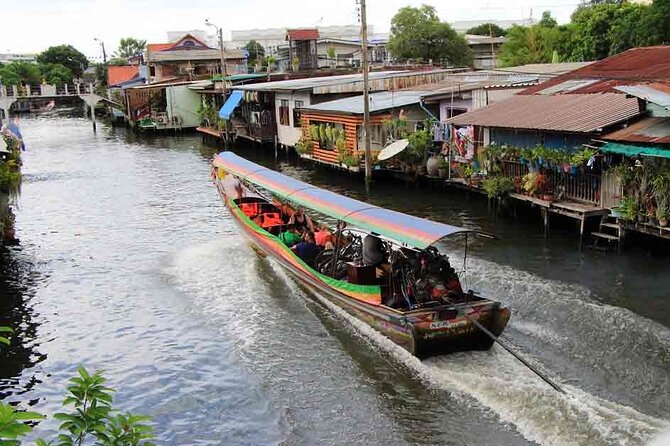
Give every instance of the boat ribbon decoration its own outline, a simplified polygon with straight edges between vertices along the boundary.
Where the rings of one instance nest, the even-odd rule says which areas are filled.
[[[320,188],[287,176],[249,161],[231,152],[223,152],[216,156],[213,162],[214,167],[221,169],[238,178],[267,190],[278,198],[315,211],[344,222],[353,227],[376,234],[415,248],[424,249],[449,236],[472,233],[490,237],[494,236],[478,231],[454,226],[429,220],[382,208]]]

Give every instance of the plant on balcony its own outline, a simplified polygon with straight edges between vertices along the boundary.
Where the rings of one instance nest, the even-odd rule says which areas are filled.
[[[482,185],[487,194],[488,198],[500,198],[506,196],[515,190],[513,181],[511,178],[502,176],[495,176],[482,179]]]
[[[548,192],[548,181],[546,176],[542,174],[536,172],[532,172],[525,175],[522,180],[523,184],[523,189],[528,195],[535,196],[544,194]]]
[[[310,134],[312,141],[316,142],[320,142],[320,139],[319,126],[315,124],[311,124],[309,128]]]
[[[620,202],[618,206],[618,210],[620,211],[624,219],[633,221],[637,218],[639,207],[637,201],[632,197],[624,197]]]
[[[580,150],[574,153],[571,158],[570,164],[575,167],[580,167],[585,165],[592,157],[596,155],[597,151],[587,147],[585,147]]]
[[[656,205],[655,217],[658,219],[660,226],[667,226],[668,218],[670,215],[670,170],[666,169],[658,172],[652,181],[653,195]]]
[[[342,158],[341,162],[348,167],[359,167],[360,165],[360,157],[356,154],[349,152],[347,152]]]
[[[313,143],[311,139],[303,135],[296,143],[295,147],[298,154],[303,155],[311,154],[313,147]]]
[[[392,140],[396,140],[403,139],[407,138],[410,132],[409,127],[409,122],[405,119],[399,119],[395,118],[382,121],[382,126],[385,134],[389,136],[387,137]]]

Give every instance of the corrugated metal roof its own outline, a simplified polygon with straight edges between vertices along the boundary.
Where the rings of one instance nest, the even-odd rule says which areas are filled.
[[[315,77],[258,83],[249,85],[239,86],[232,87],[236,89],[251,91],[284,91],[307,90],[322,87],[339,85],[358,81],[362,83],[362,74],[348,74],[350,75],[327,76]],[[379,79],[394,77],[410,76],[429,73],[449,73],[451,70],[435,70],[426,72],[392,71],[373,72],[369,73],[369,79],[372,81]]]
[[[653,103],[665,108],[670,108],[670,92],[661,91],[650,85],[634,85],[632,86],[623,86],[615,87],[616,90],[621,91],[625,93],[645,100],[645,101]]]
[[[203,60],[220,60],[221,55],[220,50],[216,49],[207,50],[205,49],[200,49],[196,50],[166,50],[155,52],[149,52],[147,58],[148,62],[174,61]],[[225,50],[224,53],[226,59],[246,59],[246,54],[243,50],[231,49],[229,50]]]
[[[642,142],[658,144],[670,144],[670,118],[652,117],[641,120],[623,129],[602,136],[602,139],[606,140],[628,142]]]
[[[382,92],[370,94],[370,113],[373,113],[414,104],[419,103],[422,95],[427,92],[422,91],[398,91],[394,92]],[[321,103],[305,107],[303,110],[335,113],[356,114],[364,114],[364,109],[363,95],[331,101]]]
[[[503,68],[496,68],[496,71],[502,71],[531,74],[555,75],[556,76],[578,69],[582,68],[593,63],[594,62],[564,62],[560,63],[545,63],[529,64]]]
[[[552,96],[536,95],[517,96],[453,118],[447,121],[456,125],[474,125],[489,127],[561,131],[562,132],[588,133],[596,131],[640,114],[637,99],[614,93],[587,95],[556,95]]]
[[[584,88],[572,91],[572,93],[591,93],[612,92],[614,87],[622,85],[634,85],[639,83],[660,80],[667,80],[670,76],[670,46],[655,46],[649,47],[634,48],[624,52],[590,64],[586,66],[557,77],[541,85],[532,87],[526,90],[521,94],[535,94],[541,91],[572,79],[597,79],[598,81]]]

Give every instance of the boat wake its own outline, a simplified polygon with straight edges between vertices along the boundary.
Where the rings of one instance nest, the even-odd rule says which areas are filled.
[[[666,402],[670,351],[670,334],[667,329],[626,310],[597,303],[591,299],[588,290],[559,282],[553,282],[480,259],[470,261],[470,277],[486,277],[486,283],[470,283],[472,287],[511,306],[513,315],[506,338],[532,362],[566,389],[568,396],[559,394],[543,382],[505,351],[497,346],[486,352],[468,352],[419,360],[360,320],[352,317],[326,299],[316,296],[318,301],[351,324],[364,342],[386,353],[433,388],[446,392],[463,404],[481,409],[485,416],[493,416],[512,426],[527,439],[543,445],[643,445],[670,427],[670,423],[649,407]],[[250,353],[259,347],[255,342],[268,342],[259,334],[271,324],[291,323],[285,320],[273,322],[263,304],[275,279],[260,279],[259,268],[274,276],[294,295],[304,294],[301,287],[274,261],[261,261],[237,239],[227,237],[180,252],[170,270],[182,284],[197,284],[201,298],[197,298],[197,311],[211,315],[227,333],[235,333],[239,350]],[[646,396],[661,393],[647,408],[628,394],[639,392]],[[629,392],[618,393],[608,387],[608,380],[619,381]],[[586,378],[577,374],[595,367],[595,371]],[[227,272],[215,272],[225,264]],[[585,336],[589,336],[588,348],[584,343]],[[256,318],[263,323],[249,323]]]

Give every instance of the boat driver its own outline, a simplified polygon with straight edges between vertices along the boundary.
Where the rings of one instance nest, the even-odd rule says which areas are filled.
[[[386,253],[383,246],[382,240],[374,232],[367,235],[363,240],[363,263],[368,266],[378,267],[386,262]]]

